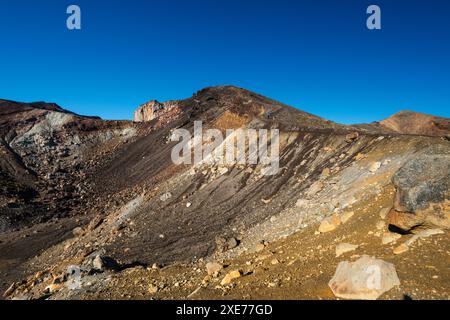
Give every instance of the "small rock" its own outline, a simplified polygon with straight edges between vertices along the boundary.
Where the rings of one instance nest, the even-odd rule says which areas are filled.
[[[427,230],[422,230],[415,234],[421,238],[427,238],[436,235],[445,234],[445,232],[443,230],[439,229],[425,229]]]
[[[157,263],[153,263],[152,267],[150,268],[153,270],[159,270],[160,268],[160,267]]]
[[[298,207],[302,207],[308,205],[308,201],[304,199],[299,199],[298,201],[297,199],[296,206]]]
[[[114,259],[107,257],[103,257],[99,255],[97,255],[92,262],[92,265],[95,270],[100,271],[105,271],[107,270],[116,271],[120,270],[120,266]]]
[[[158,287],[154,285],[150,285],[148,289],[148,292],[151,294],[156,294],[159,290],[159,288]]]
[[[223,269],[223,265],[219,263],[215,262],[210,262],[206,264],[206,269],[209,276],[217,276],[219,272]]]
[[[278,259],[274,258],[271,262],[272,265],[278,265],[280,262]]]
[[[203,285],[207,285],[212,279],[212,276],[211,275],[207,275],[203,278],[202,283]],[[179,287],[179,284],[178,285]]]
[[[192,206],[192,203],[188,202],[187,204],[186,202],[186,207],[189,208]]]
[[[227,245],[227,249],[230,250],[235,248],[239,245],[238,240],[234,238],[230,238],[229,240],[228,238]]]
[[[256,252],[260,252],[264,250],[265,248],[265,244],[263,243],[259,243],[254,246],[254,251]]]
[[[31,299],[32,298],[26,295],[22,295],[20,296],[14,297],[10,300],[15,301],[26,301]]]
[[[160,200],[164,202],[168,200],[172,197],[172,194],[169,192],[166,193],[162,195],[161,194]]]
[[[261,199],[261,201],[265,204],[269,204],[271,201],[271,199]]]
[[[373,163],[370,167],[369,170],[371,173],[375,173],[380,169],[382,165],[381,162],[377,162]]]
[[[319,228],[319,232],[321,233],[325,233],[333,231],[341,224],[341,220],[339,216],[338,215],[334,215],[332,216],[327,218],[323,220]]]
[[[229,169],[225,167],[221,167],[220,169],[219,167],[218,173],[219,171],[219,175],[223,175],[227,173],[228,173]]]
[[[94,259],[93,261],[93,265],[94,269],[101,271],[103,270],[104,266],[103,260],[101,256],[97,255]]]
[[[241,277],[241,272],[237,270],[229,273],[225,276],[221,282],[221,284],[222,286],[229,285],[233,280]]]
[[[310,187],[307,193],[308,196],[313,196],[323,189],[324,186],[322,182],[318,181],[317,181]]]
[[[341,218],[341,222],[344,224],[348,222],[354,215],[354,212],[350,211],[351,212],[346,212],[343,214],[342,214]]]
[[[383,245],[385,245],[396,242],[398,240],[402,237],[400,234],[389,232],[385,232],[382,237],[382,241]]]
[[[321,176],[324,178],[326,178],[330,176],[331,172],[332,171],[328,168],[324,168],[326,169],[323,169]]]
[[[409,240],[408,238],[407,242],[406,240],[404,244],[409,247],[413,245],[411,244],[414,244],[416,241],[420,239],[421,238],[417,235],[412,236]]]
[[[404,244],[399,245],[401,246],[396,247],[393,251],[393,252],[395,255],[399,255],[408,251],[409,249],[408,245]]]
[[[350,252],[355,251],[359,246],[346,243],[343,243],[336,246],[336,257],[339,257],[344,254]]]
[[[386,225],[384,221],[380,221],[378,222],[377,222],[376,226],[377,230],[381,231],[382,230],[386,228]]]
[[[62,290],[63,285],[61,284],[52,284],[48,285],[45,289],[45,292],[50,293],[50,294],[55,293],[55,292],[60,290],[61,288]]]
[[[387,216],[391,210],[391,208],[384,208],[380,210],[379,215],[381,219],[385,220],[387,217]]]
[[[7,298],[9,296],[15,291],[16,287],[16,283],[14,283],[4,292],[3,297]]]
[[[227,238],[220,236],[221,237],[216,237],[216,245],[217,251],[222,253],[235,248],[240,244],[236,238]]]
[[[84,231],[83,228],[79,227],[75,227],[77,228],[74,228],[72,232],[75,237],[82,237],[84,235]]]
[[[347,143],[351,143],[357,140],[358,140],[359,136],[359,133],[357,132],[352,132],[354,133],[347,134],[345,140]]]

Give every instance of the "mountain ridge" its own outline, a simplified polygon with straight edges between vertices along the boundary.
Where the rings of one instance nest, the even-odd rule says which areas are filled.
[[[200,103],[207,104],[209,99],[217,99],[218,103],[222,103],[223,111],[226,111],[227,99],[239,97],[241,101],[232,101],[235,106],[240,104],[239,108],[235,107],[232,111],[242,115],[252,109],[255,100],[257,112],[264,121],[276,116],[282,109],[281,121],[295,129],[302,127],[313,129],[332,129],[355,130],[377,133],[390,133],[435,136],[445,136],[450,134],[450,119],[443,117],[407,110],[402,110],[385,119],[365,124],[340,124],[277,101],[246,89],[231,85],[207,87],[198,91],[190,98],[160,102],[156,100],[150,100],[137,108],[134,113],[134,122],[148,122],[158,117],[153,114],[164,114],[165,110],[179,107],[185,112],[193,113]],[[101,119],[98,117],[85,117],[63,108],[56,103],[38,102],[24,103],[8,100],[0,99],[0,114],[6,115],[9,108],[14,113],[35,110],[53,111],[71,114],[86,118]]]

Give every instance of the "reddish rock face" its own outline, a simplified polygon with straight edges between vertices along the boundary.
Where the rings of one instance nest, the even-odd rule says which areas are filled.
[[[425,135],[432,136],[445,136],[450,134],[450,119],[436,116],[418,113],[410,111],[402,111],[380,122],[383,127],[398,133],[403,134]]]
[[[401,230],[408,231],[418,226],[422,225],[424,221],[423,217],[413,213],[395,211],[397,210],[393,209],[389,212],[388,217],[388,223],[401,229]]]

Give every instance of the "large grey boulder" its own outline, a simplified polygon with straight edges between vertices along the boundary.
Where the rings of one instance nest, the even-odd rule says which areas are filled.
[[[400,285],[400,281],[397,275],[394,264],[389,263],[366,255],[354,262],[343,261],[339,264],[335,274],[329,283],[329,285],[335,296],[343,299],[364,300],[376,300],[383,294],[396,286]]]
[[[407,231],[419,226],[436,226],[450,229],[450,148],[443,145],[436,145],[425,150],[405,164],[393,177],[393,182],[397,191],[393,210],[389,213],[389,223]]]

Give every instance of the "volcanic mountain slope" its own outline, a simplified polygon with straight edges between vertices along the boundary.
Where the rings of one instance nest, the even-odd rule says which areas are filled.
[[[44,186],[57,181],[64,188],[78,183],[78,174],[86,192],[79,196],[71,194],[60,204],[69,211],[62,219],[13,230],[6,228],[0,236],[0,254],[5,288],[14,282],[7,292],[7,297],[37,298],[49,293],[55,298],[113,298],[158,296],[162,298],[185,298],[198,288],[207,290],[198,297],[221,297],[223,293],[245,298],[249,292],[243,287],[233,293],[228,285],[219,286],[215,278],[206,279],[203,269],[206,261],[218,261],[230,267],[217,273],[240,267],[252,283],[248,288],[264,287],[260,297],[272,297],[261,277],[275,276],[267,267],[265,255],[280,260],[270,265],[283,264],[289,257],[277,257],[273,251],[280,244],[288,253],[303,259],[306,267],[322,272],[320,266],[313,265],[319,258],[330,262],[323,271],[328,275],[335,262],[323,248],[333,248],[337,238],[363,242],[368,254],[386,255],[386,247],[380,243],[384,233],[397,239],[402,235],[388,233],[388,226],[392,221],[377,221],[379,210],[385,208],[398,221],[415,220],[408,232],[429,222],[437,223],[433,228],[448,228],[448,186],[438,181],[429,183],[440,188],[426,188],[420,204],[429,199],[434,205],[426,208],[413,206],[413,212],[402,212],[400,203],[395,204],[395,190],[406,187],[393,185],[393,176],[404,166],[425,153],[440,163],[444,182],[448,174],[449,142],[435,137],[401,135],[384,128],[373,126],[360,127],[338,125],[237,87],[214,87],[199,91],[191,99],[143,105],[137,114],[151,114],[143,123],[109,122],[68,114],[60,110],[52,111],[35,108],[26,111],[40,114],[36,119],[16,122],[18,128],[25,128],[4,141],[15,152],[17,163],[36,172],[34,179],[42,180],[43,172],[51,165],[40,165],[24,152],[23,141],[28,141],[28,147],[37,149],[32,155],[45,159],[48,149],[39,149],[39,139],[27,140],[31,133],[40,132],[43,123],[53,128],[44,136],[55,140],[52,154],[64,164],[63,170],[79,165],[75,172],[69,171],[65,180],[46,179]],[[175,166],[171,160],[171,151],[176,143],[169,140],[174,129],[183,128],[192,131],[195,120],[202,120],[204,128],[213,128],[221,130],[243,128],[280,130],[280,170],[276,175],[266,176],[262,165],[227,165],[219,163],[203,163],[192,166]],[[336,238],[327,235],[313,240],[322,248],[286,246],[282,239],[305,242],[323,220],[344,221],[353,215],[358,215],[351,227],[339,232]],[[81,289],[71,290],[64,284],[67,279],[66,270],[69,265],[81,266],[83,277]],[[37,183],[5,170],[10,179],[32,187]],[[444,287],[440,294],[449,295],[449,276],[442,272]],[[311,274],[309,283],[323,284],[324,277]],[[448,237],[439,238],[441,248],[448,251]],[[291,279],[301,276],[298,272],[284,266]],[[148,276],[156,279],[153,272],[158,272],[158,283],[149,283]],[[442,265],[442,255],[436,255],[436,269]],[[145,282],[143,291],[129,284]],[[68,156],[58,155],[62,147],[68,148]],[[427,285],[422,282],[412,281],[410,287]],[[309,297],[292,292],[291,298]],[[69,148],[74,139],[83,143]],[[41,195],[30,206],[39,206]],[[6,206],[6,215],[11,215],[12,206]],[[18,280],[28,277],[27,281],[19,285]],[[9,119],[1,127],[12,126]],[[146,271],[142,266],[156,265]],[[156,266],[168,266],[159,272]],[[318,298],[315,292],[308,298]],[[21,114],[20,119],[32,116]],[[6,194],[11,198],[15,190]],[[53,242],[45,241],[51,235]],[[405,226],[399,222],[397,228]]]
[[[2,157],[0,157],[0,172],[3,182],[0,192],[0,230],[4,231],[44,221],[53,218],[68,216],[72,210],[76,210],[81,198],[87,191],[84,184],[86,170],[95,155],[91,153],[101,152],[101,145],[109,143],[117,143],[135,135],[136,130],[133,124],[125,122],[107,122],[97,118],[81,117],[65,110],[54,104],[49,104],[42,102],[25,104],[0,100],[0,145]]]
[[[78,116],[55,105],[42,102],[34,103],[22,103],[0,100],[0,174],[1,180],[0,197],[0,271],[14,269],[26,260],[34,256],[40,251],[48,248],[72,235],[72,229],[77,226],[76,220],[90,219],[91,209],[95,211],[95,206],[100,205],[103,209],[106,204],[97,202],[97,195],[87,179],[91,170],[111,152],[118,148],[136,135],[139,129],[135,124],[128,122],[106,121],[96,118]]]

